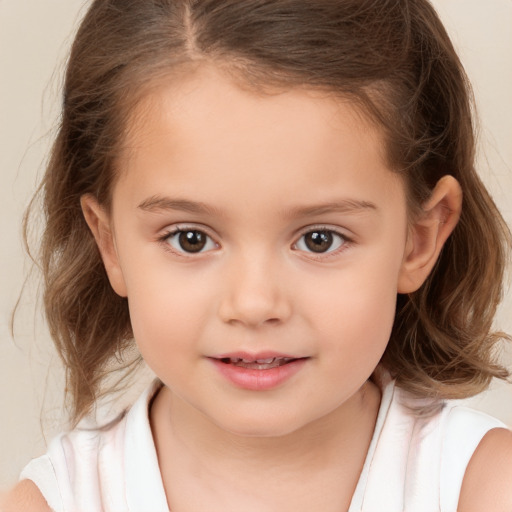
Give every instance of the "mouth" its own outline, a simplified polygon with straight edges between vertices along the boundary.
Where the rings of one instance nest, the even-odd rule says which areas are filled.
[[[289,354],[281,354],[274,352],[261,352],[257,354],[252,354],[245,352],[238,352],[236,353],[227,353],[209,358],[220,373],[227,381],[239,388],[254,391],[264,391],[273,389],[282,385],[299,372],[310,358],[308,357],[294,357]]]
[[[244,368],[258,370],[268,370],[289,364],[302,358],[282,357],[275,357],[252,359],[254,358],[228,357],[222,357],[217,360],[224,364]]]

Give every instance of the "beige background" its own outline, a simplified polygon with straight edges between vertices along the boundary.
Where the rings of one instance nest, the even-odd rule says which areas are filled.
[[[83,0],[0,0],[0,172],[3,180],[0,189],[0,442],[0,490],[13,483],[22,466],[32,457],[44,451],[45,439],[50,439],[64,424],[65,420],[61,406],[63,381],[60,366],[54,354],[36,303],[37,280],[35,276],[30,279],[20,305],[14,342],[9,331],[10,314],[30,268],[30,263],[23,252],[20,230],[22,213],[41,174],[58,111],[61,72],[72,34],[83,5]],[[434,0],[435,4],[452,36],[474,86],[481,121],[480,158],[482,174],[508,222],[512,224],[512,85],[512,0]],[[482,396],[472,400],[472,404],[497,416],[512,426],[512,385],[500,384]],[[512,333],[512,294],[509,290],[497,321],[498,326]]]

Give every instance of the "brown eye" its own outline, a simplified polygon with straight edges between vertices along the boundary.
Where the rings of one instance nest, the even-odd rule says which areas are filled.
[[[331,232],[321,231],[316,232],[310,232],[305,235],[305,244],[311,251],[319,253],[326,252],[331,247],[333,238]]]
[[[178,237],[179,243],[181,248],[185,251],[194,253],[203,250],[206,244],[206,237],[203,232],[197,231],[186,231],[180,233]]]
[[[337,249],[345,243],[345,239],[339,234],[330,230],[314,230],[304,234],[296,244],[296,248],[303,251],[317,253],[327,253]]]
[[[194,253],[198,253],[215,248],[215,244],[209,236],[202,231],[198,230],[191,229],[187,230],[179,230],[173,233],[166,238],[167,243],[173,247],[177,252]]]

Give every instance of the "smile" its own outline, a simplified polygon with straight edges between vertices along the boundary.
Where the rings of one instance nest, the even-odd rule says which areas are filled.
[[[300,371],[309,359],[308,357],[293,357],[286,355],[281,355],[269,354],[253,356],[245,354],[232,354],[208,358],[214,365],[220,373],[222,377],[232,384],[239,388],[255,391],[261,391],[270,390],[282,385]]]
[[[230,358],[221,358],[220,361],[225,364],[231,364],[240,367],[259,370],[266,370],[274,368],[280,366],[282,366],[296,360],[295,358],[281,357],[274,357],[268,358],[256,359],[236,358],[238,357]]]

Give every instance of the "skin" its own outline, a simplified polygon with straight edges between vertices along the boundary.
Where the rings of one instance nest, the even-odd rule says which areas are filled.
[[[216,511],[258,511],[347,510],[371,439],[381,394],[369,378],[384,352],[392,325],[397,294],[416,291],[426,279],[461,212],[461,191],[453,177],[440,179],[420,218],[411,221],[407,212],[403,182],[387,167],[382,134],[349,103],[327,95],[299,89],[262,95],[241,88],[213,68],[205,66],[182,82],[161,86],[140,104],[119,162],[120,175],[114,188],[110,213],[89,196],[82,198],[83,213],[98,243],[113,289],[128,299],[135,338],[145,360],[165,384],[152,405],[150,418],[168,503],[173,512]],[[305,359],[298,373],[270,390],[257,391],[238,388],[219,372],[211,357],[236,351],[275,351]],[[493,462],[494,447],[501,442],[502,431],[492,431],[478,449],[468,469],[468,478],[478,481],[479,471]],[[202,252],[190,253],[183,248],[175,231],[199,231],[209,238]],[[314,231],[332,234],[333,243],[322,253],[311,252],[306,234]],[[471,510],[464,500],[471,495],[465,479],[460,510]],[[479,495],[470,479],[472,504]]]

